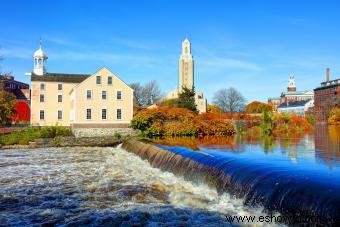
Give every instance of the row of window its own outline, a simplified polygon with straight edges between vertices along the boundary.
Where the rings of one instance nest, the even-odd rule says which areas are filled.
[[[86,96],[88,100],[92,99],[93,93],[92,95],[92,90],[87,90],[86,95]],[[121,100],[122,98],[122,91],[116,91],[116,98],[117,100]],[[101,93],[102,100],[106,100],[108,95],[107,96],[107,91],[103,90]]]
[[[121,91],[117,91],[116,94],[116,98],[117,100],[121,100],[122,98],[122,93]],[[92,90],[87,90],[87,94],[86,95],[88,100],[92,99]],[[102,100],[106,100],[107,98],[107,91],[102,91],[101,97],[102,95]],[[40,102],[45,102],[45,94],[40,94]],[[58,102],[62,102],[63,98],[63,96],[62,95],[58,95],[57,98]]]
[[[92,109],[86,109],[86,118],[87,120],[91,120],[92,118]],[[117,120],[121,120],[122,118],[122,109],[116,109],[116,118]],[[107,109],[102,109],[101,112],[101,118],[102,120],[106,120],[107,118]]]
[[[91,120],[92,118],[92,109],[86,109],[86,118],[87,120]],[[117,120],[121,120],[122,118],[122,109],[116,109],[116,118]],[[104,120],[108,119],[107,118],[107,109],[102,109],[101,112],[101,118]],[[62,110],[58,110],[57,114],[57,118],[58,120],[62,120],[63,116],[63,114]],[[44,110],[40,110],[40,120],[45,120],[45,112]]]
[[[40,102],[45,102],[45,95],[44,94],[40,94]],[[63,96],[62,95],[58,95],[57,97],[57,101],[60,102],[62,102],[63,98]]]
[[[58,85],[57,83],[57,88],[60,92],[63,88],[63,84],[59,83]],[[40,90],[43,91],[45,90],[45,83],[40,83]]]
[[[101,85],[102,83],[102,77],[100,76],[96,76],[96,83],[97,85]],[[107,83],[108,85],[112,85],[112,76],[108,76],[107,79]]]
[[[57,114],[57,118],[58,120],[62,120],[63,118],[63,114],[62,110],[58,110]],[[39,113],[40,117],[39,116],[40,120],[45,120],[45,111],[44,110],[40,110],[40,115]]]
[[[98,85],[102,84],[102,77],[100,76],[96,76],[96,84]],[[112,85],[112,76],[108,76],[107,80],[107,84],[110,85]],[[57,89],[61,91],[63,88],[63,84],[59,83],[57,85]],[[41,91],[45,90],[45,83],[40,83],[40,90],[43,90]]]

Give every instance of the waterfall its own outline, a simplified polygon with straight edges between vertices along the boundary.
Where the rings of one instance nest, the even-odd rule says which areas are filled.
[[[212,187],[216,187],[219,193],[227,192],[239,198],[243,198],[246,205],[255,206],[263,206],[266,212],[270,213],[278,211],[283,215],[299,215],[302,217],[310,216],[319,218],[315,221],[321,224],[327,223],[332,224],[340,220],[340,182],[330,176],[326,177],[320,178],[315,174],[304,171],[293,171],[277,164],[268,164],[254,163],[244,158],[239,158],[237,155],[226,152],[225,153],[204,150],[194,151],[190,149],[182,147],[154,146],[131,139],[123,143],[122,147],[126,150],[135,154],[144,159],[148,160],[152,166],[182,176],[186,179],[196,182],[202,182]]]

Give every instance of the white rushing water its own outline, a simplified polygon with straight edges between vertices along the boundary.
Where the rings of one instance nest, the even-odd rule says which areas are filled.
[[[0,150],[0,225],[38,225],[42,224],[75,225],[127,225],[138,224],[144,226],[163,226],[164,222],[169,226],[223,226],[228,225],[225,215],[264,215],[259,208],[251,208],[243,205],[243,201],[232,197],[228,194],[218,195],[217,191],[203,184],[199,185],[194,184],[170,173],[151,167],[148,162],[120,148],[54,148],[19,150]],[[247,223],[252,226],[273,225],[273,223]]]

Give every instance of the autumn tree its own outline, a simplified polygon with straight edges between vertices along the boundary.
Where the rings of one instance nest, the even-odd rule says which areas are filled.
[[[134,89],[134,96],[137,101],[139,106],[147,106],[160,100],[163,96],[163,94],[158,84],[155,80],[153,80],[148,82],[144,85],[139,84],[141,83],[134,83],[130,84],[130,88]]]
[[[235,88],[231,87],[232,88],[224,88],[217,91],[214,95],[213,99],[213,103],[224,111],[227,112],[239,112],[243,110],[245,105],[245,99],[243,95],[237,90]]]
[[[210,113],[218,113],[222,112],[222,109],[221,108],[217,106],[212,104],[208,104],[207,107],[207,112]]]
[[[247,105],[246,105],[245,109],[247,113],[258,113],[269,112],[267,111],[271,112],[273,110],[271,105],[257,101],[254,101],[252,102]]]
[[[13,94],[3,90],[0,90],[0,123],[3,124],[10,123],[11,121],[11,117],[15,110],[15,103],[16,99],[14,95]]]
[[[329,115],[328,122],[328,124],[333,125],[340,125],[340,107],[336,107],[332,109]]]

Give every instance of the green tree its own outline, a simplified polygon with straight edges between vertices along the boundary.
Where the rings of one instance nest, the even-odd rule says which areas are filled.
[[[11,117],[15,110],[15,103],[16,99],[14,95],[11,93],[1,90],[0,93],[0,122],[1,124],[10,123],[11,121]]]
[[[195,91],[193,86],[191,89],[190,89],[186,87],[182,87],[182,91],[179,94],[178,100],[177,107],[184,108],[186,108],[196,113],[198,113],[197,106],[195,102]]]

